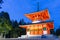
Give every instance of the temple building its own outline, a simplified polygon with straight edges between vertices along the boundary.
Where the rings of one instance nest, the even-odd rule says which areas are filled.
[[[49,35],[50,34],[50,30],[53,29],[54,29],[54,22],[52,21],[50,21],[50,17],[49,12],[47,9],[44,10],[32,13],[26,14],[24,15],[32,21],[32,23],[25,25],[19,25],[19,27],[27,29],[26,30],[26,35],[31,36],[39,35],[37,36],[44,35]]]

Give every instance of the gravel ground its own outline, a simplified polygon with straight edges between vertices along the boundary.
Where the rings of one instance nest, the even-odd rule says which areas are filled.
[[[42,36],[44,37],[40,36],[36,36],[32,37],[20,38],[0,38],[0,40],[60,40],[60,38],[59,38],[55,36],[50,35],[48,36]]]
[[[23,39],[19,38],[21,39],[17,38],[8,38],[6,39],[0,39],[1,40],[60,40],[60,39],[56,38],[58,39],[52,38],[25,38]]]

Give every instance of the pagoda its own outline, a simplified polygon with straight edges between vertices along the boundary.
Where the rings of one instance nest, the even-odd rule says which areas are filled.
[[[39,35],[37,36],[44,35],[49,35],[50,34],[50,30],[53,29],[54,29],[54,22],[53,21],[49,21],[50,19],[50,17],[48,9],[46,9],[44,10],[32,13],[26,14],[25,15],[26,17],[32,21],[32,23],[25,25],[19,25],[19,27],[27,29],[26,30],[26,35],[30,36],[34,36]],[[48,21],[47,22],[47,20],[48,20]]]

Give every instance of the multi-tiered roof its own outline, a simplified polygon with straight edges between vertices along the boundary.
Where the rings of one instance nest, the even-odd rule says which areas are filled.
[[[42,11],[32,13],[30,14],[25,14],[26,17],[33,21],[45,21],[50,19],[50,16],[48,10],[47,9]]]

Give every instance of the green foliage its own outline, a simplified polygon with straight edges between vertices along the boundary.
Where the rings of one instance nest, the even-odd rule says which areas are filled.
[[[9,16],[7,12],[2,12],[0,13],[0,33],[3,33],[4,35],[8,34],[9,31],[12,29],[12,26],[10,22],[10,18],[6,18],[9,17]],[[6,16],[8,16],[6,17]],[[7,15],[6,15],[7,14]]]
[[[26,33],[26,29],[18,27],[20,26],[18,25],[24,25],[25,23],[23,19],[21,19],[19,23],[15,20],[16,21],[12,21],[12,23],[13,29],[11,30],[9,36],[10,34],[10,38],[16,38],[22,36],[20,35],[25,35]]]
[[[15,20],[15,21],[11,21],[12,24],[12,30],[9,31],[9,33],[7,34],[9,36],[9,38],[17,38],[17,37],[21,36],[21,28],[19,28],[19,26],[18,26],[18,22]],[[8,38],[8,37],[7,38]]]
[[[21,28],[21,35],[26,35],[26,29],[25,28]],[[19,23],[19,25],[26,25],[27,23],[23,20],[25,19],[21,19]]]
[[[15,20],[16,21],[11,21],[8,13],[3,11],[1,12],[0,13],[0,34],[4,34],[3,35],[7,37],[5,38],[16,38],[22,35],[25,35],[26,33],[26,29],[18,27],[20,26],[18,25],[25,25],[27,23],[23,20],[25,19],[21,19],[19,23]]]
[[[10,34],[10,38],[16,38],[22,35],[20,34],[21,32],[20,33],[21,29],[18,27],[17,27],[15,28],[14,28],[11,30],[9,36]]]

